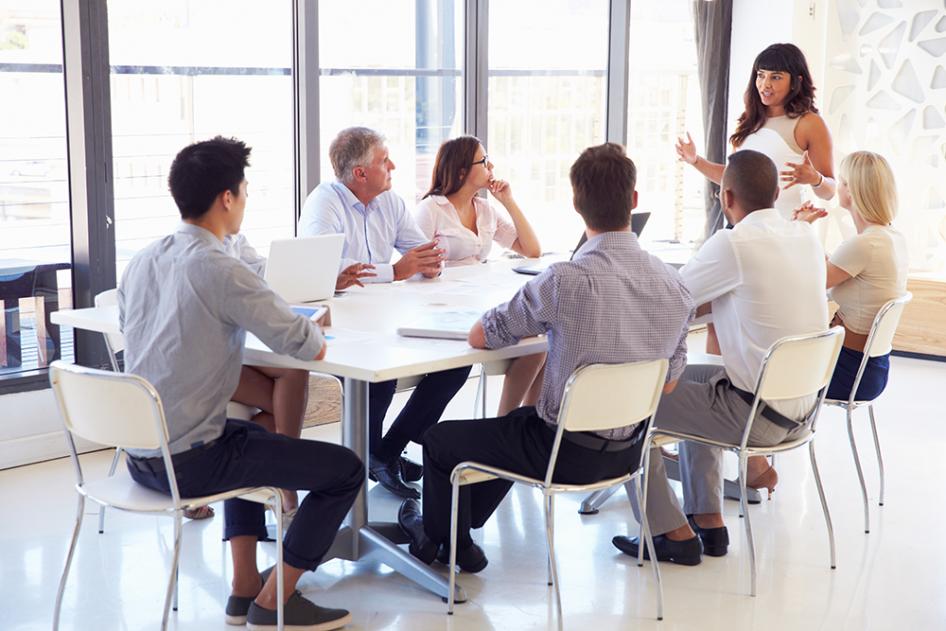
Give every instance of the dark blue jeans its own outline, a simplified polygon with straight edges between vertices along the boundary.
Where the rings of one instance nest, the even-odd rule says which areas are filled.
[[[195,497],[214,494],[242,487],[271,486],[285,489],[310,491],[303,500],[284,538],[284,561],[293,567],[314,571],[332,544],[339,527],[362,487],[365,470],[359,458],[348,448],[320,441],[296,439],[269,432],[253,422],[229,419],[221,437],[211,443],[173,456],[176,477],[181,497]],[[266,539],[264,505],[241,499],[230,499],[225,502],[225,539],[243,535]],[[142,459],[128,458],[128,468],[131,475],[139,484],[170,495],[167,477],[160,459]]]
[[[848,348],[842,347],[835,370],[832,377],[826,397],[829,399],[848,400],[850,396],[859,367],[863,357],[863,353]],[[887,383],[889,368],[889,354],[869,359],[860,383],[855,400],[862,401],[873,400],[882,393]]]
[[[396,380],[369,384],[369,452],[383,463],[389,463],[398,458],[409,442],[421,443],[424,432],[439,421],[448,403],[465,383],[472,367],[462,367],[428,374],[418,384],[405,405],[382,439],[383,421],[395,393]]]

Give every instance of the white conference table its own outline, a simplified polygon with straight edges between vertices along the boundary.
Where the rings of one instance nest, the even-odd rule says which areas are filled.
[[[247,334],[243,360],[245,364],[297,368],[340,376],[344,384],[342,443],[368,462],[368,384],[544,352],[547,346],[544,336],[525,339],[515,346],[494,350],[474,350],[464,341],[400,337],[396,332],[398,327],[415,324],[421,315],[434,311],[485,310],[506,301],[531,277],[513,272],[513,267],[523,264],[522,260],[499,259],[486,264],[446,268],[440,278],[354,287],[329,301],[333,325],[326,329],[328,347],[326,358],[320,361],[303,361],[275,353],[251,334]],[[448,579],[397,546],[408,542],[395,522],[369,521],[367,482],[359,495],[326,558],[340,558],[352,561],[370,559],[386,565],[445,599],[449,588]],[[120,335],[117,306],[58,311],[51,315],[54,323],[110,335]],[[689,363],[719,363],[719,358],[699,353],[688,353]],[[456,601],[463,602],[466,597],[461,587],[456,585]],[[610,493],[598,498],[603,502]]]
[[[333,325],[326,329],[328,351],[323,361],[302,361],[273,352],[254,336],[248,333],[243,360],[245,364],[297,368],[340,376],[344,384],[342,443],[368,463],[368,384],[516,357],[546,351],[545,337],[528,338],[513,346],[497,350],[477,350],[462,341],[400,337],[396,332],[398,327],[415,324],[421,315],[432,311],[485,310],[506,301],[530,278],[511,271],[523,262],[503,259],[488,264],[446,268],[441,278],[354,287],[329,301]],[[419,561],[397,545],[408,542],[395,522],[369,522],[367,487],[363,488],[326,558],[354,560],[370,559],[383,563],[444,598],[448,595],[448,579]],[[120,335],[117,306],[58,311],[52,314],[54,323],[105,334]],[[466,599],[462,589],[457,585],[456,598],[459,603]]]

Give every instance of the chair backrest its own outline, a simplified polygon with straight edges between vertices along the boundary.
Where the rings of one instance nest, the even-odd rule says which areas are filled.
[[[559,417],[559,424],[566,430],[571,432],[607,430],[632,425],[646,420],[652,416],[658,405],[668,370],[668,359],[618,364],[592,364],[581,367],[572,374],[565,386]]]
[[[832,376],[842,345],[844,333],[843,327],[838,326],[829,330],[805,335],[784,337],[776,341],[769,349],[763,360],[758,382],[756,388],[756,393],[761,400],[770,401],[803,397],[817,393],[828,384]]]
[[[903,295],[884,304],[877,313],[873,322],[864,351],[865,356],[874,357],[885,355],[891,352],[893,339],[905,306],[912,300],[912,294],[908,292]]]
[[[144,379],[135,375],[106,371],[55,361],[49,368],[50,382],[66,428],[70,433],[100,444],[125,448],[160,449],[166,454],[168,437],[163,409],[159,396],[153,387]]]
[[[94,299],[94,305],[97,307],[116,306],[118,303],[118,298],[117,289],[109,289],[97,294]],[[105,334],[105,336],[109,349],[112,354],[117,353],[123,350],[125,344],[123,335]]]

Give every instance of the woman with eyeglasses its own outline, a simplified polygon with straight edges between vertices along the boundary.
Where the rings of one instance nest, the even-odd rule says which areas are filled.
[[[493,165],[479,140],[472,136],[461,136],[442,143],[435,160],[430,188],[416,209],[415,216],[420,227],[430,239],[437,239],[449,264],[463,264],[484,261],[488,257],[493,241],[524,256],[532,258],[540,256],[541,252],[538,238],[513,197],[509,182],[493,178]],[[511,221],[500,214],[487,199],[477,195],[485,188],[506,210]]]
[[[439,149],[435,160],[430,187],[415,211],[416,222],[428,238],[437,241],[448,265],[472,264],[486,261],[494,242],[529,258],[540,257],[541,249],[537,236],[513,197],[510,183],[494,178],[493,165],[480,141],[474,136],[461,136],[444,142]],[[533,405],[537,399],[542,380],[541,372],[545,359],[545,353],[518,358],[513,361],[507,371],[498,411],[500,417],[523,405]],[[508,211],[508,220],[484,197],[477,195],[484,188]]]
[[[755,58],[744,99],[745,108],[730,139],[733,150],[752,149],[767,155],[777,166],[783,186],[774,206],[790,221],[794,210],[800,206],[802,186],[809,186],[817,197],[828,201],[834,196],[836,188],[833,169],[832,140],[827,126],[814,103],[815,89],[804,53],[794,44],[781,43],[769,46]],[[677,139],[676,148],[679,159],[693,166],[708,179],[719,184],[725,165],[711,162],[699,155],[688,132],[686,139]]]

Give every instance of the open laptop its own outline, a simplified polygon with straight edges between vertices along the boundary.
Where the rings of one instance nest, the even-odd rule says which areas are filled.
[[[265,271],[265,280],[273,290],[289,303],[303,303],[331,298],[334,293],[345,238],[343,234],[326,235],[274,240],[271,245]]]
[[[513,268],[515,272],[528,275],[537,275],[542,273],[552,264],[563,260],[559,257],[549,257],[538,261],[538,262]],[[650,212],[631,213],[631,229],[633,233],[639,237],[650,216]],[[575,254],[587,240],[587,236],[583,230],[580,238],[569,259],[573,258]]]

